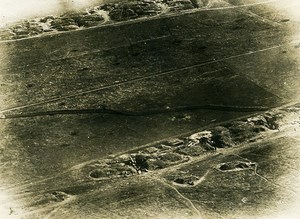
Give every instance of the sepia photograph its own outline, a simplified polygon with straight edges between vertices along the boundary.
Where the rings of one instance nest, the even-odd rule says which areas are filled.
[[[300,0],[0,0],[0,219],[300,219]]]

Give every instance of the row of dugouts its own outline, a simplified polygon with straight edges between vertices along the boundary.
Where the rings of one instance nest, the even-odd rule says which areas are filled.
[[[111,157],[106,159],[95,162],[86,166],[85,171],[89,172],[89,177],[96,180],[118,177],[126,177],[145,173],[151,171],[161,170],[172,166],[188,162],[192,159],[205,153],[212,152],[221,148],[225,148],[237,146],[243,143],[251,142],[260,137],[262,132],[273,131],[279,129],[280,114],[276,115],[265,114],[260,116],[250,118],[242,120],[230,122],[222,125],[217,126],[211,129],[195,133],[187,137],[175,138],[170,139],[133,152]]]
[[[192,9],[198,7],[194,0],[136,0],[132,1],[125,1],[114,3],[106,3],[83,11],[75,12],[69,12],[59,16],[47,16],[30,20],[26,20],[11,26],[11,27],[0,30],[0,40],[7,40],[24,38],[43,34],[44,33],[62,31],[70,31],[85,28],[98,26],[108,22],[117,22],[130,20],[145,17],[149,17],[170,12]]]

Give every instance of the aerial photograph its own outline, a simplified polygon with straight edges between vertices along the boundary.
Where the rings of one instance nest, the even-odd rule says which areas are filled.
[[[0,0],[0,219],[300,219],[300,0]]]

